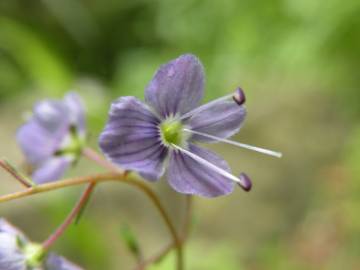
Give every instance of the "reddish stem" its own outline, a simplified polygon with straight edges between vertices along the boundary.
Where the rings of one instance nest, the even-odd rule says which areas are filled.
[[[87,201],[91,194],[96,184],[95,182],[90,182],[92,183],[89,183],[82,195],[75,206],[67,217],[64,221],[57,229],[52,235],[50,235],[48,239],[43,242],[43,247],[46,251],[50,246],[56,242],[56,241],[64,232],[73,221],[74,219]]]
[[[43,243],[43,247],[46,249],[50,247],[64,232],[82,210],[85,206],[93,191],[96,183],[90,183],[85,190],[81,196],[79,200],[65,220],[53,234]],[[88,147],[83,148],[83,155],[92,161],[112,171],[116,171],[121,172],[118,168],[113,165],[105,160],[95,151]]]
[[[113,172],[122,173],[125,171],[103,158],[102,156],[92,149],[88,147],[85,147],[83,150],[83,155],[90,160],[93,161],[104,168],[109,170]]]
[[[13,167],[6,161],[4,160],[0,160],[0,166],[10,174],[23,185],[28,188],[32,186],[31,184],[19,174],[15,171]]]

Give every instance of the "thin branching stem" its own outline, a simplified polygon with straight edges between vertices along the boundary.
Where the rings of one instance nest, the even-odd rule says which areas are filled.
[[[21,175],[17,172],[16,171],[6,160],[0,160],[0,167],[1,167],[5,170],[17,180],[24,186],[28,188],[29,187],[31,187],[31,184]]]
[[[183,231],[182,238],[183,242],[186,240],[190,232],[192,223],[193,213],[193,196],[191,195],[187,195],[186,198],[186,204],[185,217],[183,227]]]
[[[96,163],[104,168],[109,170],[113,172],[124,172],[122,169],[116,166],[112,163],[103,158],[104,157],[96,152],[96,151],[89,147],[85,147],[83,150],[83,155],[88,159]],[[182,247],[183,243],[184,237],[178,237],[179,241],[175,241],[173,237],[173,242],[165,247],[164,250],[155,256],[147,260],[141,260],[138,266],[138,270],[145,269],[149,265],[159,260],[164,256],[170,252],[174,247],[177,248],[179,244]],[[178,251],[178,255],[180,254],[180,258],[178,261],[178,270],[183,268],[182,262],[183,258],[182,252],[180,253]],[[189,205],[189,198],[192,196],[187,196],[187,204],[186,209],[187,213],[189,209],[191,209],[191,201]],[[172,226],[174,229],[175,227],[173,224]],[[170,219],[169,220],[171,223]],[[189,207],[190,204],[190,208]]]
[[[187,239],[189,235],[190,229],[191,229],[192,217],[193,199],[191,195],[187,195],[186,198],[185,217],[184,222],[182,228],[182,233],[180,237],[181,243],[182,247],[183,246]],[[176,247],[176,243],[173,242],[169,244],[159,252],[156,254],[145,260],[136,267],[135,270],[141,270],[146,269],[146,267],[154,263],[158,263],[160,261],[175,247]]]
[[[75,206],[64,221],[57,229],[54,233],[49,236],[42,244],[44,249],[47,250],[53,245],[56,241],[65,231],[68,227],[70,225],[86,203],[92,192],[96,184],[92,181],[86,188],[85,190],[78,201]]]
[[[44,249],[49,249],[50,246],[59,238],[75,219],[79,218],[80,213],[83,211],[97,183],[91,182],[87,186],[77,202],[69,214],[63,222],[57,229],[54,233],[49,236],[43,243]],[[83,155],[92,161],[93,161],[103,167],[112,171],[115,171],[115,166],[108,162],[104,159],[95,151],[88,147],[83,149]]]
[[[83,156],[92,161],[96,163],[100,166],[110,171],[120,173],[124,173],[124,170],[105,159],[104,157],[90,147],[85,147],[82,152]]]
[[[172,223],[171,220],[156,194],[152,190],[149,186],[142,181],[138,179],[135,175],[126,173],[126,172],[121,173],[109,172],[110,173],[105,173],[86,176],[78,177],[71,178],[43,184],[31,187],[25,190],[1,196],[0,197],[0,203],[14,200],[26,197],[35,194],[42,193],[67,187],[80,185],[88,183],[97,183],[104,182],[115,181],[128,184],[137,188],[146,194],[156,207],[161,215],[170,232],[176,247],[177,251],[177,269],[179,270],[183,269],[183,259],[181,239],[178,236],[175,227]]]

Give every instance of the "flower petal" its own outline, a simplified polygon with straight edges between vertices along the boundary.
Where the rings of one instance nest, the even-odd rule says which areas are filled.
[[[99,139],[99,144],[101,149],[107,158],[124,169],[137,171],[146,178],[150,180],[157,180],[163,173],[163,162],[167,154],[167,150],[161,143],[158,127],[159,121],[155,115],[150,111],[144,103],[133,97],[122,97],[113,103],[110,110],[108,122]]]
[[[51,253],[48,257],[46,261],[46,270],[83,270],[80,267],[72,263],[63,257],[55,254]]]
[[[73,160],[71,157],[63,156],[61,157],[54,157],[49,159],[45,161],[33,172],[32,177],[33,181],[37,184],[40,184],[48,182],[55,181],[61,178]]]
[[[170,158],[168,176],[169,184],[177,191],[181,193],[198,195],[206,197],[214,197],[228,194],[233,191],[234,183],[232,181],[193,159],[180,151],[171,151]],[[226,171],[230,171],[229,167],[225,161],[214,153],[194,145],[190,143],[189,148],[191,152]]]
[[[35,121],[50,133],[55,135],[64,130],[68,128],[69,124],[69,111],[66,105],[62,101],[52,100],[45,100],[40,102],[36,103],[33,109],[33,118],[29,121]]]
[[[222,138],[226,138],[230,137],[239,131],[240,128],[245,119],[246,114],[246,110],[244,106],[239,106],[236,102],[232,101],[228,101],[220,100],[221,101],[206,104],[198,108],[195,114],[185,121],[187,125],[189,125],[191,129],[195,131],[204,133],[218,137]],[[192,135],[192,140],[200,141],[205,142],[212,142],[216,141],[216,140],[196,134]]]
[[[203,66],[195,55],[186,54],[168,63],[161,66],[146,89],[145,94],[145,101],[152,106],[162,117],[166,117],[170,115],[183,114],[195,108],[199,103],[203,96],[204,80],[204,75]]]
[[[52,156],[59,148],[69,130],[69,110],[64,102],[53,100],[46,100],[37,103],[34,107],[33,112],[33,116],[21,127],[17,130],[17,140],[27,160],[31,165],[36,166]]]
[[[70,92],[65,96],[64,101],[65,105],[68,107],[69,111],[69,117],[70,123],[75,125],[79,133],[84,136],[85,134],[86,127],[85,112],[84,106],[82,100],[79,95],[74,92]]]
[[[0,218],[0,233],[4,233],[13,235],[15,236],[24,243],[29,241],[23,232],[21,231],[20,230],[5,219],[4,218]]]
[[[0,269],[13,270],[26,270],[25,258],[18,248],[16,235],[8,234],[4,232],[0,232]]]
[[[60,131],[54,132],[40,124],[40,122],[34,119],[33,119],[18,129],[16,136],[19,144],[27,160],[30,164],[35,166],[43,162],[54,154],[62,142],[62,137],[65,131]]]

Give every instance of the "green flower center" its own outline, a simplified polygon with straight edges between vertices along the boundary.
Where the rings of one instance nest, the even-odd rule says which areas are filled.
[[[66,139],[66,146],[56,152],[55,154],[60,156],[69,155],[73,156],[77,158],[81,155],[82,151],[85,146],[86,143],[85,138],[80,137],[75,127],[71,127],[70,130],[69,135]]]
[[[183,127],[182,122],[170,119],[165,121],[160,125],[161,136],[164,143],[169,146],[170,144],[180,145],[183,143],[184,139]]]
[[[43,260],[45,256],[45,251],[41,245],[36,243],[28,243],[30,244],[26,244],[24,248],[24,253],[27,266],[32,267],[37,267],[41,265]]]

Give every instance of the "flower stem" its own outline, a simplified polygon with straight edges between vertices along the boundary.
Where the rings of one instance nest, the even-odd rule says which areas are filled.
[[[88,184],[88,185],[77,203],[65,220],[57,229],[53,234],[49,236],[47,240],[44,241],[42,245],[45,250],[48,250],[55,242],[64,232],[73,221],[78,214],[86,203],[92,192],[96,184],[95,182],[92,182]]]
[[[0,197],[0,203],[14,200],[29,196],[35,194],[59,189],[71,186],[74,186],[89,183],[93,181],[95,182],[116,181],[127,182],[134,181],[128,178],[124,178],[123,174],[111,173],[102,173],[104,174],[99,174],[87,176],[76,177],[57,181],[53,182],[46,183],[32,187],[29,187],[28,189],[1,196]]]
[[[177,249],[177,270],[183,270],[183,265],[182,248],[181,241],[177,234],[176,230],[163,206],[157,196],[148,185],[147,185],[137,177],[132,174],[128,174],[127,172],[119,173],[110,172],[108,173],[98,174],[86,176],[78,177],[71,178],[43,184],[31,187],[23,191],[17,192],[10,194],[0,196],[0,203],[14,200],[29,196],[35,194],[59,189],[67,187],[79,185],[89,183],[96,183],[114,181],[125,183],[136,187],[145,193],[157,208],[169,230],[174,242]]]
[[[17,172],[15,168],[9,164],[6,160],[0,160],[0,167],[1,167],[5,170],[10,174],[23,185],[26,187],[30,187],[33,185],[26,180],[21,174]]]
[[[119,167],[108,161],[101,155],[96,152],[96,151],[89,147],[85,147],[82,152],[85,157],[90,160],[93,161],[102,167],[113,172],[122,173],[124,173],[124,170],[123,170]]]
[[[48,237],[48,239],[43,242],[43,249],[47,249],[61,236],[71,223],[75,220],[76,224],[79,219],[81,214],[84,210],[91,195],[94,190],[96,184],[93,182],[89,183],[76,204],[72,210],[64,221],[53,234]],[[113,167],[106,163],[104,161],[100,155],[90,148],[87,147],[83,149],[83,155],[93,161],[104,166],[109,169],[113,170]]]
[[[187,195],[186,198],[186,213],[184,222],[183,227],[183,233],[182,237],[183,241],[184,242],[188,236],[191,229],[192,220],[193,214],[193,199],[192,195]]]
[[[191,225],[192,215],[192,196],[187,194],[186,199],[186,210],[184,222],[182,228],[181,243],[182,247],[186,241],[188,237]],[[159,252],[151,257],[147,259],[140,264],[134,269],[136,270],[141,270],[154,263],[157,263],[163,259],[176,245],[177,244],[173,242],[169,244]]]
[[[89,147],[84,147],[82,150],[82,155],[88,159],[109,170],[115,172],[125,172],[119,168],[106,160],[99,154],[94,150]],[[91,194],[94,190],[93,184],[91,182],[88,186],[88,189],[90,189],[90,191],[87,197],[82,206],[78,212],[76,217],[75,224],[77,224],[85,210],[88,201],[91,195]]]
[[[159,259],[153,258],[148,259],[150,260],[142,261],[139,265],[139,269],[145,269],[145,267],[153,262],[157,261],[164,256],[171,250],[175,247],[177,248],[178,258],[177,265],[177,269],[183,269],[182,239],[179,238],[175,230],[175,226],[172,223],[160,201],[157,197],[155,193],[152,194],[156,196],[156,200],[158,203],[158,205],[154,204],[158,209],[160,213],[163,217],[167,226],[168,226],[170,231],[173,231],[173,239],[173,243],[169,245],[159,254],[155,257],[159,257]],[[86,146],[83,150],[83,155],[88,159],[93,161],[99,165],[113,172],[119,172],[126,173],[121,169],[105,159],[99,154],[94,150]],[[187,202],[189,197],[191,196],[187,196]],[[175,233],[177,238],[174,238]],[[188,210],[188,203],[187,208]]]

